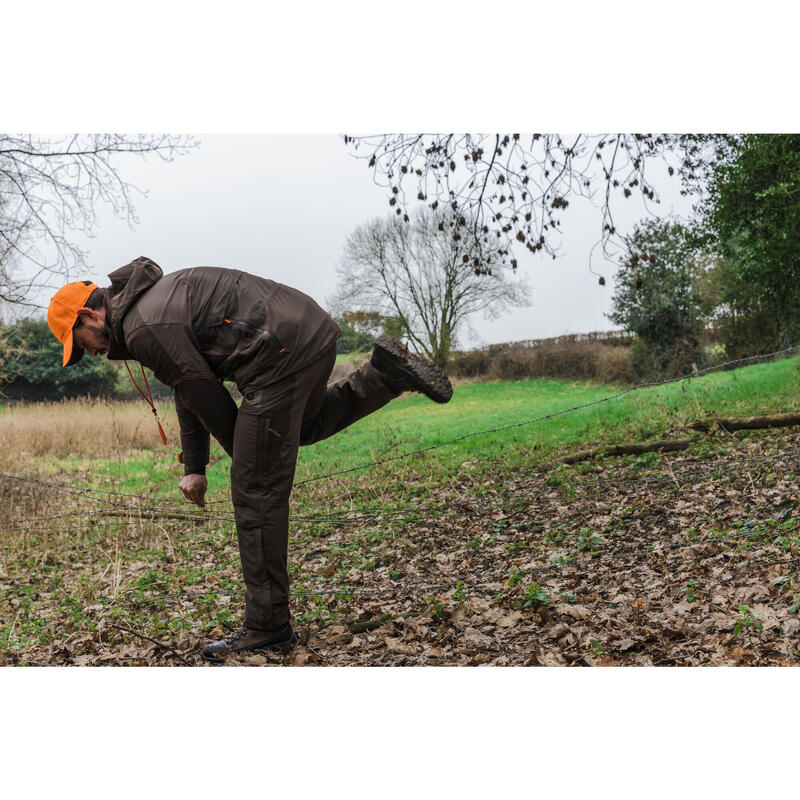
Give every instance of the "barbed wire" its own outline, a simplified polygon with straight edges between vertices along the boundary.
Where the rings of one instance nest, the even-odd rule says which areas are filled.
[[[475,437],[526,426],[612,401],[639,389],[663,386],[735,365],[785,355],[800,349],[796,346],[766,354],[728,361],[677,378],[641,383],[606,397],[519,422],[472,432],[421,448],[299,481],[298,486],[392,462],[448,446]],[[58,483],[31,477],[0,472],[0,478],[28,483],[63,492],[103,504],[113,511],[129,511],[131,515],[151,514],[176,517],[182,521],[196,523],[211,521],[234,522],[235,516],[165,507],[172,499]],[[593,554],[589,558],[557,564],[512,567],[516,581],[525,576],[572,572],[583,576],[608,561],[635,560],[663,552],[710,545],[727,544],[753,537],[752,530],[740,534],[702,538],[695,541],[652,546],[624,551],[610,550]],[[292,516],[297,521],[335,522],[342,519],[408,520],[441,519],[455,509],[461,520],[482,517],[500,510],[506,515],[511,509],[481,502],[480,508],[469,508],[475,501],[460,500],[452,503],[387,511],[384,507]],[[292,597],[360,596],[381,595],[446,589],[455,590],[452,581],[422,583],[401,583],[379,588],[355,587],[316,590],[296,589]],[[85,529],[85,525],[51,526],[40,528],[24,524],[81,515],[81,510],[55,515],[14,520],[14,527],[5,527],[4,531],[27,530],[63,531]],[[509,567],[494,573],[491,578],[477,582],[464,579],[460,581],[465,590],[493,587],[509,579]],[[797,449],[772,455],[725,459],[726,465],[784,460],[797,454]],[[674,477],[660,473],[636,480],[639,487],[653,483],[677,483]],[[140,525],[144,521],[140,516],[136,519],[99,522],[92,519],[90,526]],[[699,472],[716,471],[722,467],[718,459],[706,466],[699,466]],[[531,504],[527,503],[511,514],[522,514]],[[544,480],[540,474],[526,480]],[[137,502],[122,505],[117,499]],[[219,506],[230,501],[212,501]],[[594,482],[596,492],[604,491]],[[785,559],[768,563],[788,563]],[[676,459],[683,463],[691,459]],[[578,488],[576,480],[571,486]]]
[[[727,368],[733,365],[755,360],[771,358],[800,350],[799,345],[769,353],[732,360],[708,367],[679,377],[650,382],[642,382],[610,396],[557,411],[524,421],[473,432],[435,444],[341,470],[331,472],[305,479],[295,483],[295,487],[381,465],[438,449],[475,437],[522,427],[541,422],[570,413],[603,404],[619,398],[639,389],[657,387],[701,376],[710,372]]]
[[[614,560],[652,554],[664,550],[680,549],[721,542],[729,542],[748,538],[753,535],[751,531],[746,531],[741,534],[722,537],[718,536],[708,536],[691,542],[652,546],[626,551],[611,550],[600,553],[594,553],[585,563],[595,565],[606,558]],[[460,521],[473,518],[484,518],[502,510],[506,522],[528,510],[531,504],[525,503],[516,509],[503,506],[482,504],[480,508],[465,509],[462,504],[458,511]],[[579,562],[570,561],[562,564],[548,565],[536,565],[528,568],[520,567],[512,567],[520,576],[532,572],[544,574],[574,568]],[[787,453],[764,456],[757,456],[740,459],[727,459],[728,463],[742,463],[774,460],[779,458],[785,460]],[[432,509],[418,509],[413,516],[414,521],[442,518],[447,515],[437,509],[437,513],[431,514]],[[142,524],[142,519],[133,519],[108,522],[91,522],[89,527],[133,524],[138,525]],[[40,529],[28,527],[23,530],[40,530],[57,531],[85,529],[85,525],[78,526],[48,526]],[[492,585],[502,578],[506,573],[498,572],[484,585]],[[380,593],[392,591],[397,587],[393,586],[382,589],[363,590],[370,593]],[[705,466],[705,471],[715,471],[719,469],[718,461]],[[430,588],[449,586],[447,582],[438,584],[424,584]],[[409,519],[412,515],[388,515],[395,518]],[[669,476],[659,475],[658,480],[663,483],[668,481]],[[353,589],[342,589],[338,594],[352,594]],[[636,481],[639,486],[646,482],[647,478]],[[411,584],[412,588],[420,588],[417,584]],[[790,451],[793,455],[800,451]]]
[[[339,597],[353,599],[360,597],[412,594],[428,602],[423,593],[447,591],[452,596],[458,589],[465,594],[490,588],[495,591],[513,591],[518,583],[524,589],[526,580],[540,580],[540,576],[567,575],[576,580],[628,560],[628,571],[646,567],[650,560],[671,552],[681,552],[689,548],[712,547],[716,552],[701,559],[705,561],[718,557],[730,545],[736,543],[735,552],[740,552],[739,544],[756,538],[757,553],[782,545],[757,541],[765,533],[747,529],[738,534],[701,536],[697,539],[621,550],[613,547],[576,558],[568,552],[562,563],[509,565],[496,570],[478,581],[459,575],[455,580],[419,582],[405,580],[381,587],[354,586],[298,588],[291,592],[292,599]],[[93,510],[95,516],[128,512],[129,518],[105,520],[90,519],[89,528],[142,524],[160,518],[198,524],[211,522],[234,523],[236,516],[174,507],[172,499],[67,484],[0,472],[0,478],[32,484],[86,499],[106,507]],[[291,520],[332,524],[356,520],[415,522],[443,519],[455,512],[463,523],[500,512],[506,521],[523,514],[537,504],[527,499],[514,509],[501,498],[499,503],[461,498],[455,501],[387,510],[384,506],[293,515]],[[295,483],[297,487],[412,457],[476,437],[526,426],[613,401],[639,389],[659,387],[740,364],[781,356],[800,350],[800,345],[769,353],[725,362],[676,378],[638,384],[606,397],[519,422],[472,432],[431,445],[344,469],[310,477]],[[775,454],[714,460],[706,464],[696,457],[669,459],[672,466],[691,464],[689,471],[680,472],[680,477],[684,482],[719,470],[725,466],[785,461],[796,456],[800,451],[796,449]],[[527,484],[541,482],[554,492],[564,491],[564,486],[585,498],[619,488],[619,475],[610,480],[587,479],[581,472],[571,474],[569,482],[548,484],[546,472],[511,481],[513,492]],[[44,522],[88,515],[85,509],[11,520],[12,526],[0,527],[0,532],[45,530],[52,532],[82,530],[88,525],[37,525]],[[674,485],[680,492],[697,492],[705,487],[682,488],[675,476],[655,466],[649,476],[637,476],[637,489],[658,485]],[[763,568],[800,563],[800,557],[770,559],[744,558],[729,567]],[[799,546],[796,535],[797,518],[792,517],[794,538],[787,544],[789,555]],[[704,586],[726,583],[726,579],[702,581]],[[209,506],[223,506],[231,501],[208,501]],[[747,480],[743,475],[724,476],[730,480]],[[148,637],[129,630],[134,635]]]
[[[642,382],[606,397],[519,422],[472,432],[431,445],[344,469],[310,477],[294,483],[295,488],[314,482],[385,464],[452,445],[471,438],[526,426],[606,403],[643,388],[653,388],[694,378],[735,365],[787,355],[800,349],[799,345],[764,354],[760,354],[719,363],[678,377],[649,382]],[[172,498],[161,498],[117,491],[55,483],[32,477],[0,472],[0,477],[12,480],[23,481],[55,489],[79,496],[84,496],[91,493],[138,500],[145,500],[150,503],[173,503]],[[220,501],[209,501],[207,505],[228,503],[228,499]]]
[[[290,519],[294,521],[329,523],[360,521],[367,519],[401,521],[416,521],[442,518],[454,510],[463,517],[483,516],[489,513],[513,510],[498,504],[487,506],[485,501],[462,498],[453,502],[388,510],[383,506],[307,514],[292,515]],[[168,516],[176,520],[202,524],[210,521],[235,522],[234,515],[222,515],[176,509],[174,513],[160,507],[136,505],[123,506],[113,503],[107,503],[109,510],[97,509],[94,515],[127,511],[134,519],[121,519],[106,523],[90,522],[89,526],[139,525],[152,517],[141,518],[142,513]],[[670,461],[674,465],[695,462],[694,471],[681,473],[681,479],[688,480],[702,474],[714,472],[726,466],[752,464],[783,460],[800,455],[800,448],[774,454],[709,460],[693,458],[683,458]],[[13,519],[13,525],[0,527],[0,532],[10,532],[18,530],[43,530],[62,531],[86,528],[87,525],[34,527],[29,524],[72,516],[85,516],[88,512],[80,510],[51,515]],[[551,491],[564,491],[565,487],[580,491],[583,498],[607,493],[609,485],[616,487],[620,481],[618,476],[604,480],[594,480],[587,486],[583,480],[587,474],[576,474],[577,482],[545,486]],[[675,485],[676,478],[654,467],[651,475],[636,475],[637,489],[644,486]],[[548,482],[541,473],[529,478],[515,479],[512,490],[516,491],[534,482]],[[69,485],[43,482],[49,488],[70,488]],[[24,478],[22,480],[38,482],[38,479]],[[88,498],[103,503],[100,498]],[[527,509],[531,503],[525,503]],[[0,477],[7,477],[3,472]],[[588,494],[590,488],[595,490]]]

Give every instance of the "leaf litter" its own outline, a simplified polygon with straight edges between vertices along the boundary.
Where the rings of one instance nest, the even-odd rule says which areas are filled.
[[[354,511],[294,525],[290,547],[294,622],[300,642],[290,653],[245,653],[227,660],[230,666],[409,666],[432,665],[511,666],[794,665],[800,663],[800,489],[800,434],[786,430],[742,433],[708,441],[680,454],[655,454],[526,472],[497,463],[477,472],[472,464],[443,485],[427,487],[425,498],[408,514]],[[182,665],[172,650],[199,666],[198,648],[238,626],[242,590],[235,533],[231,525],[195,525],[139,519],[138,525],[87,528],[85,535],[4,534],[0,582],[0,665]]]

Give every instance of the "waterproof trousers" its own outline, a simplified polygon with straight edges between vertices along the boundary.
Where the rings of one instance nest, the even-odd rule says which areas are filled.
[[[386,386],[369,362],[346,378],[334,384],[327,384],[336,356],[335,344],[305,369],[263,389],[245,393],[236,420],[231,475],[231,486],[246,593],[245,628],[270,632],[289,623],[289,584],[287,567],[289,500],[293,482],[299,445],[308,445],[328,437],[383,406],[398,394]]]

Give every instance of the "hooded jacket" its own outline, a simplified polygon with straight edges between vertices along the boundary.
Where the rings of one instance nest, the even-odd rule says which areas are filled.
[[[110,338],[108,359],[134,359],[151,369],[158,379],[173,389],[181,431],[182,459],[187,474],[204,472],[209,459],[209,434],[213,435],[229,455],[233,455],[233,435],[238,407],[221,381],[234,381],[242,394],[261,389],[309,365],[337,340],[342,331],[310,297],[285,285],[237,270],[215,267],[195,267],[164,275],[158,264],[143,256],[110,274],[111,286],[106,295],[106,323]]]

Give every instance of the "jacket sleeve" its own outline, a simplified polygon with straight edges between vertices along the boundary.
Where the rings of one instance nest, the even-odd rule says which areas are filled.
[[[233,455],[233,435],[238,408],[230,394],[216,377],[197,346],[193,331],[187,326],[176,322],[138,327],[126,340],[129,352],[144,365],[150,367],[157,378],[173,389],[181,430],[181,437],[186,473],[203,471],[208,462],[209,434],[215,437],[228,455]]]
[[[185,474],[204,474],[209,460],[210,435],[195,415],[184,406],[179,393],[175,388],[174,393],[175,405],[180,427],[181,446],[182,450],[181,457]]]

